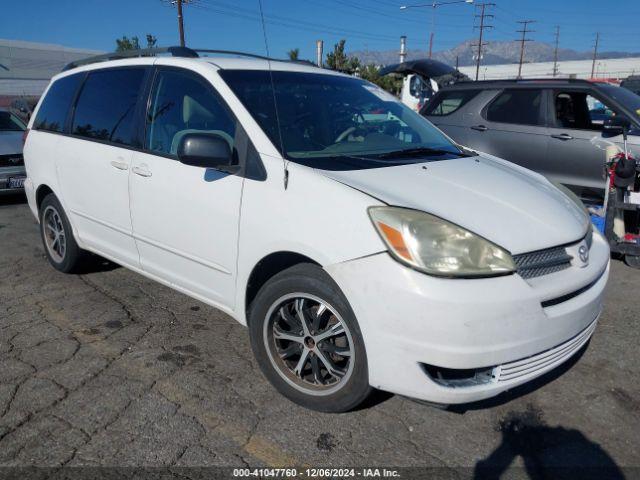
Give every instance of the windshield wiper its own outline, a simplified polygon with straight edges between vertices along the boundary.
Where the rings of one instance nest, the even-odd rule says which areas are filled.
[[[467,154],[460,151],[453,151],[442,149],[423,147],[417,147],[419,148],[414,148],[398,150],[376,155],[377,158],[386,159],[391,158],[414,157],[425,156],[444,155],[448,154],[455,155],[462,157],[468,156]]]

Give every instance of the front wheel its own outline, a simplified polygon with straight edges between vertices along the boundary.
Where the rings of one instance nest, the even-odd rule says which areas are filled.
[[[262,370],[270,382],[286,397],[305,407],[326,412],[343,412],[355,408],[369,395],[371,388],[368,383],[367,360],[363,339],[356,319],[346,299],[336,284],[322,268],[309,264],[300,264],[279,273],[264,285],[257,295],[250,309],[249,322],[252,348]]]

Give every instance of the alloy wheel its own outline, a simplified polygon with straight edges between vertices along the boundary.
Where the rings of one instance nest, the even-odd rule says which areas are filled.
[[[293,387],[307,394],[314,395],[326,395],[334,393],[347,383],[352,373],[355,360],[354,342],[348,326],[334,308],[319,298],[308,294],[294,293],[282,297],[273,303],[266,316],[264,324],[264,340],[269,359],[280,375]]]
[[[66,235],[60,213],[53,206],[49,205],[45,210],[42,217],[43,225],[43,229],[45,244],[49,254],[56,263],[60,263],[64,261],[67,246],[66,239]]]

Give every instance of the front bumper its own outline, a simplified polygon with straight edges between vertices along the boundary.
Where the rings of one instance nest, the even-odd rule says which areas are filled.
[[[24,166],[19,166],[17,167],[4,167],[0,168],[0,194],[15,193],[19,193],[25,190],[21,188],[9,188],[9,178],[14,177],[26,177],[26,171]]]
[[[466,403],[491,397],[539,376],[561,364],[590,339],[602,308],[602,299],[609,272],[609,249],[605,239],[595,233],[588,266],[573,265],[568,269],[526,281],[517,274],[485,279],[446,279],[429,276],[402,266],[385,253],[325,267],[347,296],[358,319],[367,351],[370,384],[374,387],[427,401],[448,404]],[[493,377],[484,383],[460,387],[443,386],[426,373],[425,364],[447,369],[490,369]],[[541,302],[568,298],[545,308]]]

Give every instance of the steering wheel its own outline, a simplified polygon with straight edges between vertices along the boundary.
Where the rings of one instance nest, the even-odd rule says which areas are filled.
[[[343,141],[352,133],[358,130],[361,126],[362,125],[358,125],[356,126],[351,126],[346,129],[336,137],[334,143],[339,143]],[[354,114],[357,118],[361,119],[363,124],[365,123],[365,119],[361,113]]]

